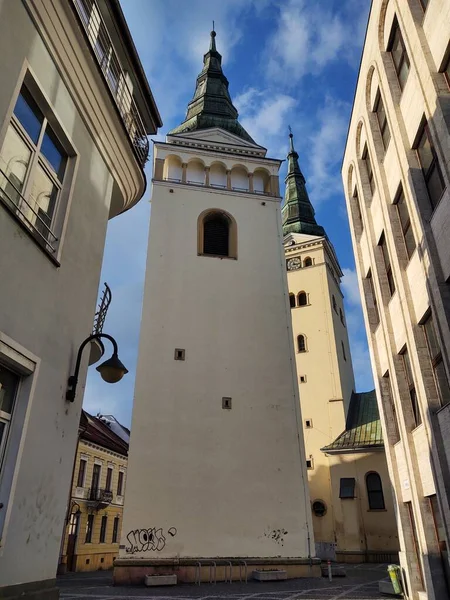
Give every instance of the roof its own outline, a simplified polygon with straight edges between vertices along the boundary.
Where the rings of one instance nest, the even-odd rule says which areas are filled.
[[[285,190],[284,203],[282,209],[282,223],[284,237],[290,233],[301,233],[316,236],[326,236],[324,228],[316,223],[315,212],[306,189],[306,182],[298,163],[299,156],[294,147],[293,138],[293,134],[290,132],[290,150],[287,156],[288,160],[288,172],[285,180],[286,186]]]
[[[360,451],[380,449],[384,447],[383,437],[375,390],[367,392],[361,393],[352,392],[346,423],[346,428],[344,432],[337,437],[335,441],[320,450],[327,453],[336,453],[354,451]]]
[[[128,454],[128,449],[129,445],[115,433],[111,429],[107,424],[98,418],[91,415],[83,410],[80,421],[80,439],[94,443],[97,445],[122,455],[126,457]]]
[[[196,81],[196,87],[193,99],[189,102],[186,117],[182,124],[170,131],[168,135],[174,135],[192,131],[219,127],[255,145],[255,142],[238,121],[238,112],[232,102],[228,89],[229,83],[222,70],[222,57],[216,48],[215,38],[216,32],[212,31],[209,51],[204,56],[203,62],[204,66]]]

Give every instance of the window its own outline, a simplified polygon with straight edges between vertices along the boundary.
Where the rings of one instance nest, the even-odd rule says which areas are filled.
[[[395,284],[391,265],[385,237],[384,232],[380,238],[379,245],[382,253],[385,269],[387,279],[390,293],[390,297],[394,294],[395,290]]]
[[[86,530],[85,543],[91,543],[92,539],[92,535],[94,520],[94,515],[92,514],[88,514],[87,517]]]
[[[306,352],[306,339],[304,335],[298,335],[297,338],[297,348],[299,353],[302,352]]]
[[[300,378],[300,383],[306,383],[307,379],[306,375],[301,375]]]
[[[441,405],[445,405],[450,402],[450,388],[442,357],[441,349],[439,343],[432,315],[431,313],[422,325],[427,344],[429,354],[433,370],[435,382]]]
[[[15,403],[19,385],[20,377],[0,364],[0,473],[2,467],[5,451]]]
[[[420,2],[424,11],[425,12],[428,5],[429,0],[420,0]]]
[[[225,215],[214,213],[205,218],[204,223],[204,238],[203,253],[206,254],[220,256],[229,256],[229,221]]]
[[[107,472],[105,488],[107,491],[111,491],[112,489],[112,481],[113,469],[110,467],[107,468]]]
[[[87,461],[85,459],[81,459],[80,461],[78,474],[77,483],[77,487],[81,488],[84,487],[85,478],[86,472]]]
[[[381,95],[380,90],[378,90],[375,105],[375,111],[377,118],[380,130],[381,135],[383,142],[384,150],[386,150],[389,144],[390,138],[390,132],[385,111],[384,106]]]
[[[101,465],[97,464],[94,464],[92,477],[91,484],[91,494],[96,494],[98,489],[99,489],[100,483]]]
[[[106,538],[107,520],[107,516],[103,514],[101,521],[101,526],[100,530],[99,543],[105,543]]]
[[[371,270],[369,270],[367,274],[366,280],[369,286],[370,299],[372,306],[368,302],[368,309],[373,308],[373,322],[375,326],[379,324],[380,320],[379,317],[379,313],[377,303],[377,299],[372,276]]]
[[[342,349],[343,357],[345,361],[347,360],[346,357],[345,347],[343,341],[341,341]]]
[[[403,90],[407,80],[409,72],[410,64],[402,36],[400,30],[397,19],[395,17],[388,48],[388,50],[391,54],[394,65],[397,75],[401,90]]]
[[[320,500],[315,500],[312,505],[312,510],[314,515],[319,517],[323,517],[326,513],[327,511],[326,506],[324,502]]]
[[[307,294],[304,292],[300,292],[298,295],[298,306],[304,306],[308,304]]]
[[[365,228],[363,223],[361,210],[358,192],[356,186],[353,194],[354,206],[358,223],[361,229],[361,231]]]
[[[372,166],[369,153],[368,151],[367,144],[365,144],[362,156],[362,160],[365,162],[365,166],[368,180],[372,197],[375,190],[375,184]]]
[[[54,232],[55,217],[60,200],[62,185],[68,157],[56,134],[25,84],[19,94],[0,154],[0,199],[20,220],[38,242],[48,250],[54,252],[57,238]]]
[[[310,257],[306,257],[304,260],[303,265],[305,267],[309,267],[313,265],[313,262],[311,258]]]
[[[436,207],[442,195],[445,188],[444,180],[442,175],[428,125],[425,123],[420,134],[419,140],[416,145],[416,150],[424,177],[432,209]]]
[[[289,296],[290,307],[293,308],[297,305],[296,304],[295,295],[292,293],[290,293]]]
[[[185,359],[185,349],[176,348],[174,354],[174,358],[175,360],[184,361]]]
[[[416,247],[415,240],[411,225],[407,203],[402,189],[401,187],[395,202],[401,227],[406,250],[408,257],[410,259]]]
[[[305,427],[307,428],[311,428],[313,427],[312,423],[312,419],[306,419],[305,422]]]
[[[342,309],[340,307],[339,311],[341,323],[345,326],[344,318]]]
[[[314,469],[314,462],[313,457],[311,454],[308,459],[306,461],[306,465],[308,470],[310,470]]]
[[[119,517],[115,517],[113,523],[112,543],[117,543],[118,541],[119,520]]]
[[[342,499],[351,499],[355,498],[355,478],[340,478],[340,492],[339,497]]]
[[[369,510],[381,510],[385,509],[385,506],[383,492],[381,479],[378,473],[374,472],[366,474],[366,484],[369,506]]]
[[[118,476],[117,494],[118,496],[122,496],[123,494],[123,489],[124,473],[123,471],[119,471]]]
[[[391,434],[391,443],[393,444],[397,443],[400,439],[400,435],[398,425],[398,420],[395,403],[392,393],[392,388],[390,382],[390,378],[389,371],[386,371],[382,378],[381,383],[381,387],[382,395],[389,409],[390,409],[391,414],[390,416],[388,412],[387,426],[389,431],[391,425],[393,430]]]
[[[405,375],[408,386],[410,399],[413,415],[414,423],[414,427],[419,426],[422,422],[416,390],[414,381],[408,352],[406,346],[401,355],[405,372]]]
[[[334,295],[332,295],[332,304],[333,308],[337,314],[337,305],[336,300]]]

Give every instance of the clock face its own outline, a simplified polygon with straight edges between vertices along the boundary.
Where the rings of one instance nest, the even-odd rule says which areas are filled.
[[[300,268],[301,266],[301,260],[298,258],[292,258],[287,262],[287,266],[288,270],[295,270]]]

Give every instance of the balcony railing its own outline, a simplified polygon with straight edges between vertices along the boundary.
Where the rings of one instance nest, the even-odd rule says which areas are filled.
[[[72,1],[106,82],[113,96],[134,149],[140,165],[144,166],[148,158],[149,150],[149,142],[145,128],[128,83],[126,75],[121,67],[119,60],[113,46],[107,29],[102,19],[100,11],[95,0],[72,0]]]
[[[107,283],[105,281],[104,286],[105,286],[99,303],[98,309],[94,317],[93,334],[97,334],[102,333],[105,319],[112,298],[112,294],[110,289]]]
[[[111,503],[113,498],[113,491],[99,488],[88,488],[86,499],[89,501],[95,502],[107,505]]]
[[[44,220],[44,216],[48,218],[47,214],[43,211],[39,214],[40,207],[35,203],[33,207],[25,198],[10,177],[0,168],[0,199],[19,219],[33,235],[38,242],[48,250],[53,253],[55,252],[55,244],[58,239],[49,227],[48,223]]]

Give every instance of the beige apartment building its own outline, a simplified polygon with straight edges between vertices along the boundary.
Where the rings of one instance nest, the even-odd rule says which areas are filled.
[[[73,471],[70,500],[66,517],[66,526],[63,537],[59,565],[59,573],[69,572],[92,571],[112,568],[114,559],[118,556],[121,530],[127,466],[129,431],[114,421],[116,434],[110,422],[101,417],[95,417],[82,410],[76,456]]]
[[[341,284],[342,272],[334,249],[323,228],[316,221],[313,207],[309,198],[291,132],[285,195],[282,213],[285,255],[300,400],[304,433],[308,479],[311,501],[316,552],[319,558],[351,562],[371,561],[390,562],[398,559],[398,540],[393,501],[375,392],[356,393]]]
[[[77,393],[72,403],[66,399],[69,376],[73,374],[78,350],[92,330],[108,220],[135,206],[146,190],[144,167],[149,151],[148,134],[155,133],[162,123],[119,4],[118,0],[0,0],[0,380],[0,596],[10,598],[38,597],[57,598],[55,579],[77,438],[88,358],[94,362],[100,357],[98,344],[83,353]],[[105,352],[111,351],[105,340]]]
[[[385,440],[390,476],[394,489],[401,551],[400,558],[407,596],[412,599],[441,599],[449,597],[449,561],[448,552],[450,517],[450,390],[449,386],[450,314],[450,42],[450,0],[374,0],[371,9],[343,164],[342,172],[372,364]]]

